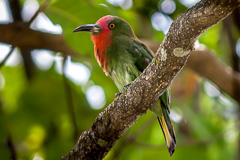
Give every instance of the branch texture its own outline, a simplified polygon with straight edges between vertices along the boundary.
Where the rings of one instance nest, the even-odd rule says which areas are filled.
[[[173,22],[169,31],[159,49],[155,58],[138,78],[119,96],[102,112],[97,117],[93,125],[89,130],[82,133],[77,143],[70,153],[61,158],[64,159],[102,159],[108,152],[116,142],[126,131],[129,128],[135,123],[139,116],[145,114],[147,110],[158,98],[170,84],[173,79],[185,64],[190,52],[193,48],[194,43],[200,34],[213,25],[217,23],[230,14],[234,8],[238,7],[240,3],[238,0],[233,1],[223,0],[204,0],[199,3],[182,14]]]

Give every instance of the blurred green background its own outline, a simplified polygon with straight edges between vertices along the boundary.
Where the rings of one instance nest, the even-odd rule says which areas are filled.
[[[197,0],[66,0],[52,0],[47,9],[40,13],[30,25],[31,29],[54,34],[63,34],[67,44],[80,54],[76,57],[68,57],[63,68],[63,58],[61,53],[47,50],[26,50],[17,47],[0,71],[0,155],[2,160],[12,159],[59,159],[70,151],[76,142],[81,132],[90,128],[96,117],[114,98],[118,91],[111,79],[107,77],[97,63],[94,57],[90,33],[82,33],[72,34],[73,29],[84,24],[94,23],[103,16],[109,14],[121,17],[128,21],[133,28],[138,38],[153,41],[160,43],[163,39],[174,19],[188,8],[197,3]],[[240,159],[239,138],[239,104],[229,96],[219,90],[217,86],[188,69],[183,69],[173,82],[171,86],[172,99],[171,110],[171,117],[173,121],[177,138],[177,146],[172,158],[170,159],[160,127],[154,115],[150,111],[145,115],[139,118],[136,124],[131,127],[112,149],[105,159],[129,159],[133,160],[160,159],[185,160],[189,159],[200,160],[225,160]],[[239,36],[240,29],[234,16],[230,17],[211,28],[200,36],[199,40],[196,44],[196,49],[202,43],[210,50],[213,50],[218,58],[226,65],[239,72],[240,41]],[[28,21],[44,1],[28,0],[0,0],[0,25],[20,21]],[[0,43],[0,63],[10,50],[10,44]],[[20,18],[15,18],[12,14],[21,15]],[[12,13],[17,8],[21,8],[18,12]],[[236,61],[231,61],[234,55]]]

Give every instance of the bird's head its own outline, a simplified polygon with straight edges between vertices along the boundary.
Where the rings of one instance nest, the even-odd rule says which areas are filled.
[[[107,70],[107,66],[108,56],[107,55],[109,52],[111,47],[116,48],[117,46],[121,46],[125,44],[127,39],[128,40],[132,38],[136,38],[133,31],[129,24],[124,20],[120,18],[115,16],[108,15],[101,18],[94,24],[88,24],[77,27],[73,32],[86,31],[91,32],[92,36],[92,40],[94,44],[94,53],[97,60],[99,64],[103,69],[107,76],[108,74]]]
[[[124,20],[116,16],[115,16],[108,15],[101,18],[94,24],[88,24],[77,27],[73,32],[86,31],[90,32],[92,33],[92,37],[98,36],[102,34],[108,35],[110,37],[116,37],[120,35],[128,36],[129,37],[133,37],[135,36],[133,31],[129,24]]]

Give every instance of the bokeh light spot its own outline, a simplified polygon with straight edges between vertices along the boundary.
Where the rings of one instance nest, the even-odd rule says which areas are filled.
[[[236,44],[236,51],[238,56],[240,57],[240,38],[239,38]]]
[[[123,9],[127,10],[131,8],[133,4],[133,1],[131,0],[107,0],[107,2],[117,7],[121,7]]]
[[[26,0],[23,5],[22,14],[22,16],[25,21],[29,21],[36,12],[38,10],[39,6],[38,2],[35,0]]]
[[[94,86],[89,87],[86,92],[86,96],[88,101],[90,105],[93,109],[101,109],[103,106],[104,108],[104,106],[106,102],[105,95],[104,91],[101,86],[96,85],[92,85]]]
[[[25,142],[26,142],[26,146],[30,149],[37,149],[41,146],[44,141],[46,133],[45,132],[44,128],[41,126],[37,125],[35,126],[34,126],[30,129],[29,134]]]
[[[163,32],[165,35],[168,31],[172,22],[172,19],[170,17],[163,14],[159,12],[156,12],[152,15],[151,20],[152,24],[155,29],[160,31],[164,31]]]
[[[5,63],[5,66],[11,66],[13,67],[18,65],[22,62],[22,58],[18,50],[17,51],[16,47],[10,56]],[[6,44],[2,43],[0,43],[0,52],[1,50],[0,58],[0,62],[2,62],[8,54],[11,49],[11,45]]]
[[[7,10],[7,6],[5,2],[6,1],[0,0],[0,22],[3,23],[9,23],[11,20],[10,16]]]
[[[46,50],[33,50],[31,53],[31,55],[33,59],[33,60],[38,67],[39,68],[42,70],[46,70],[50,69],[50,68],[53,64],[54,59],[54,55],[53,55],[52,51]]]
[[[207,94],[211,97],[216,97],[220,95],[220,93],[219,89],[218,89],[213,85],[209,82],[207,80],[204,84],[204,88]]]
[[[89,80],[91,72],[90,71],[86,66],[81,63],[77,62],[72,62],[70,57],[68,57],[67,60],[64,72],[65,72],[67,78],[74,82],[74,83],[78,85],[82,85],[86,83]]]
[[[196,4],[196,3],[200,1],[201,0],[180,0],[180,2],[184,5],[189,8]]]
[[[170,116],[173,121],[177,123],[178,123],[182,120],[182,116],[173,110],[170,111]]]
[[[54,25],[51,21],[44,13],[40,13],[32,23],[30,27],[33,29],[38,30],[44,32],[46,32],[54,34],[62,34],[62,29],[60,25],[58,24]]]
[[[160,4],[159,9],[161,9],[164,13],[169,14],[171,14],[175,11],[176,7],[176,5],[174,1],[170,0],[165,0]]]

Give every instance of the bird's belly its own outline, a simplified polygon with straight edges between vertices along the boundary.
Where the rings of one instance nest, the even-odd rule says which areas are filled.
[[[126,65],[119,66],[115,66],[112,70],[110,77],[112,78],[115,84],[119,90],[119,91],[123,91],[124,90],[124,86],[128,84],[138,77],[140,73],[140,72],[136,67],[135,65],[130,65],[130,66],[126,64]]]

